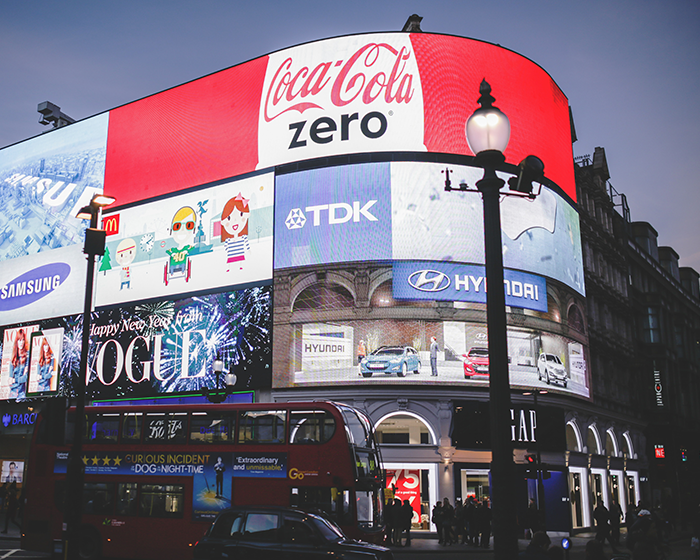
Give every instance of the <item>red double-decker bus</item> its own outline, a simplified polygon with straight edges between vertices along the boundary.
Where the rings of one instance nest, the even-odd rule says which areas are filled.
[[[85,471],[79,550],[82,558],[112,557],[142,559],[161,558],[191,558],[191,546],[201,537],[213,518],[231,505],[279,505],[321,511],[353,538],[376,542],[383,538],[382,511],[382,466],[371,423],[363,413],[347,405],[328,402],[303,403],[266,403],[235,405],[86,406],[86,429],[82,455]],[[57,438],[50,417],[41,415],[35,429],[28,463],[22,533],[22,548],[49,551],[61,539],[68,458],[72,437],[72,415],[69,409],[64,437]]]

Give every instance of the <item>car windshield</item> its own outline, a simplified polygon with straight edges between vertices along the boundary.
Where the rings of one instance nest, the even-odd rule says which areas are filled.
[[[560,359],[556,356],[554,355],[548,354],[546,359],[548,360],[546,361],[553,362],[559,364],[561,364],[562,363]]]
[[[403,349],[401,348],[382,348],[384,349],[379,349],[374,352],[374,355],[402,355],[403,353]]]
[[[488,349],[484,348],[471,348],[468,354],[469,357],[486,358],[489,356]]]
[[[309,516],[312,522],[326,540],[336,541],[340,539],[346,540],[347,538],[339,527],[333,523],[323,518],[314,516]]]

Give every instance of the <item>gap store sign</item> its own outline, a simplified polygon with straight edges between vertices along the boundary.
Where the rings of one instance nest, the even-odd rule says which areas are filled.
[[[393,262],[393,298],[403,300],[452,301],[486,303],[486,288],[485,267],[447,262],[415,261],[411,262]],[[507,306],[528,309],[547,313],[547,302],[546,281],[543,277],[508,269],[504,269],[504,286]]]

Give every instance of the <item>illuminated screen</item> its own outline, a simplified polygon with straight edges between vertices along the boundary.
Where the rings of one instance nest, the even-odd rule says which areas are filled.
[[[33,396],[57,394],[59,386],[59,369],[61,361],[64,332],[61,328],[33,332],[31,336],[31,344],[30,365],[26,395]]]
[[[0,324],[16,324],[22,322],[62,316],[80,312],[84,303],[86,272],[86,259],[81,244],[43,252],[2,262],[0,269]]]
[[[512,131],[505,155],[508,163],[517,165],[526,155],[535,154],[543,160],[547,177],[575,200],[568,100],[548,74],[531,60],[499,46],[465,38],[425,33],[376,33],[333,38],[288,48],[111,110],[105,180],[105,188],[118,194],[121,205],[285,163],[343,154],[385,152],[424,152],[472,155],[465,138],[465,123],[476,109],[480,82],[485,78],[491,85],[497,106],[509,116]]]
[[[23,479],[24,461],[5,460],[1,462],[2,465],[0,473],[0,483],[10,483],[14,482],[18,484],[22,483]]]
[[[89,203],[94,194],[102,192],[105,166],[108,114],[102,114],[12,146],[0,150],[0,198],[3,210],[0,214],[0,261],[76,244],[83,244],[85,222],[75,217],[79,209]]]
[[[211,364],[218,355],[224,362],[224,375],[230,371],[236,375],[235,390],[252,390],[271,387],[271,286],[267,285],[177,300],[170,300],[127,306],[94,312],[91,325],[89,371],[86,395],[90,399],[142,398],[168,394],[202,392],[203,388],[216,388],[216,377]],[[35,325],[7,328],[3,331],[2,362],[0,381],[0,399],[17,399],[29,394],[42,394],[41,349],[44,340],[49,341],[50,351],[47,369],[44,374],[47,379],[52,368],[59,373],[48,381],[50,391],[69,396],[73,394],[70,379],[79,369],[82,332],[82,315],[44,320]],[[30,340],[33,344],[30,356]]]
[[[19,400],[25,398],[29,372],[30,356],[30,345],[32,333],[38,330],[39,325],[30,325],[22,327],[5,329],[2,340],[3,340],[0,368],[0,400],[15,399]]]
[[[106,251],[97,266],[96,303],[98,307],[153,298],[172,297],[183,293],[209,291],[223,287],[269,280],[272,275],[273,174],[267,173],[225,183],[188,193],[136,206],[105,215],[102,222],[108,233]]]
[[[276,180],[276,230],[275,269],[340,262],[398,260],[419,261],[439,261],[484,264],[483,209],[480,193],[475,192],[444,192],[445,164],[393,162],[319,169],[278,176]],[[583,294],[584,288],[579,218],[572,206],[552,190],[544,187],[535,201],[519,197],[505,197],[501,204],[501,217],[505,267],[554,278]],[[456,184],[463,182],[473,187],[483,174],[482,169],[460,166],[447,166],[451,171],[451,180]]]
[[[373,386],[385,384],[452,384],[489,387],[489,361],[486,322],[447,321],[433,321],[413,319],[341,320],[330,319],[326,322],[311,321],[294,325],[291,341],[288,376],[281,373],[286,361],[276,358],[276,386],[361,385]],[[583,345],[571,339],[545,331],[508,326],[509,373],[511,387],[537,388],[589,397],[589,383]],[[431,344],[434,336],[436,345],[435,369],[431,361]],[[420,308],[409,310],[400,307],[396,312],[411,311],[413,316],[420,314]],[[335,315],[318,308],[317,314]],[[340,307],[339,296],[333,303],[333,307]],[[331,299],[325,294],[319,294],[319,298]]]

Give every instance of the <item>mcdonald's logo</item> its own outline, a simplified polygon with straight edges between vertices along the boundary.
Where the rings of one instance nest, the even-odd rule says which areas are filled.
[[[120,214],[113,214],[115,215],[110,215],[103,218],[103,227],[105,231],[107,236],[112,235],[119,233],[119,228]]]

